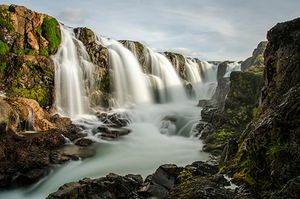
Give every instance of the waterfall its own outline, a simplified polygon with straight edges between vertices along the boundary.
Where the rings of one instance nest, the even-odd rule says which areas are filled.
[[[187,97],[185,93],[183,85],[174,68],[170,62],[165,56],[150,49],[148,49],[149,55],[149,59],[151,66],[151,74],[158,77],[163,81],[164,89],[166,93],[166,99],[169,101],[175,102],[179,101],[183,101],[187,99]]]
[[[55,105],[58,113],[72,118],[77,116],[88,112],[88,99],[84,84],[84,74],[90,82],[92,80],[91,75],[93,70],[93,66],[88,60],[88,55],[83,45],[80,41],[76,39],[74,34],[72,30],[67,29],[61,26],[61,30],[62,38],[61,46],[56,54],[52,58],[54,62],[55,66]]]
[[[228,63],[225,75],[223,76],[226,77],[230,77],[231,72],[236,71],[241,71],[241,64],[237,62],[231,62],[233,63]]]
[[[126,48],[120,43],[112,39],[100,38],[99,42],[108,49],[109,53],[109,63],[113,70],[114,90],[114,97],[116,102],[116,106],[122,107],[133,104],[147,104],[152,103],[152,97],[150,93],[149,87],[147,86],[147,82],[146,75],[142,71],[137,59],[130,50]]]
[[[204,78],[204,82],[216,82],[217,80],[217,65],[212,64],[207,62],[208,61],[201,61],[201,65],[203,73]]]
[[[202,79],[200,73],[199,64],[194,60],[190,59],[186,59],[185,62],[186,69],[187,73],[187,81],[191,82],[192,84],[196,84],[202,82]]]

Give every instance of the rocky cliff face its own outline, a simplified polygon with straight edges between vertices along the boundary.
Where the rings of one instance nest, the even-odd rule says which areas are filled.
[[[56,52],[60,44],[61,38],[58,21],[50,16],[30,11],[24,7],[17,6],[11,5],[13,6],[0,6],[0,67],[0,88],[10,96],[20,96],[37,100],[42,107],[52,106],[53,99],[52,95],[54,87],[54,66],[49,56],[50,55]]]
[[[257,47],[253,52],[251,57],[247,58],[246,60],[241,63],[241,67],[242,71],[248,70],[248,69],[252,68],[256,68],[256,70],[261,69],[259,68],[264,68],[264,59],[263,55],[267,45],[267,41],[263,41],[259,43]]]
[[[299,132],[300,117],[299,119],[300,101],[300,66],[300,36],[300,18],[287,22],[278,24],[268,32],[267,37],[269,42],[264,55],[266,68],[264,72],[265,76],[265,84],[262,96],[262,103],[259,108],[260,112],[259,117],[253,120],[242,135],[239,146],[239,150],[231,166],[235,177],[248,183],[260,187],[269,197],[271,192],[281,190],[286,183],[292,183],[298,189],[290,189],[286,188],[279,192],[286,192],[284,193],[275,193],[272,198],[280,198],[280,195],[285,194],[289,195],[289,198],[297,198],[299,195],[299,184],[296,179],[300,172],[300,154],[299,147],[300,141]]]
[[[263,68],[263,66],[253,65],[246,71],[235,71],[231,72],[230,77],[224,77],[229,65],[234,62],[225,61],[219,64],[217,73],[218,85],[214,94],[211,100],[203,109],[201,113],[202,117],[202,121],[199,126],[200,126],[201,137],[204,141],[205,145],[203,149],[217,155],[223,153],[221,160],[221,164],[227,161],[228,157],[233,155],[237,149],[237,141],[249,122],[257,115],[258,111],[259,100],[261,95],[261,90],[263,86],[263,75],[258,68]],[[222,151],[227,150],[230,146],[230,154]],[[252,53],[260,57],[263,55],[254,53]]]

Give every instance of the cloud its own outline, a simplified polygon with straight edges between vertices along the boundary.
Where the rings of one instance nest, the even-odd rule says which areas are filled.
[[[58,16],[61,21],[69,22],[72,23],[77,24],[81,24],[85,22],[89,14],[85,10],[78,8],[66,8],[65,10],[61,11],[59,15]]]

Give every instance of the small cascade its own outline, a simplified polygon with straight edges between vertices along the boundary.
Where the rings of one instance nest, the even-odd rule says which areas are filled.
[[[200,73],[199,65],[195,60],[189,59],[187,58],[185,63],[187,76],[187,81],[191,82],[193,84],[197,84],[203,81],[202,80]]]
[[[147,104],[152,103],[152,97],[150,93],[149,88],[147,85],[146,75],[144,75],[138,62],[136,58],[131,51],[126,48],[119,42],[111,39],[100,38],[99,42],[108,49],[109,53],[109,59],[110,65],[113,69],[114,91],[116,106],[121,107],[127,106],[133,104]]]
[[[167,96],[165,90],[163,80],[158,77],[154,75],[149,74],[147,77],[148,77],[148,83],[150,86],[151,87],[155,102],[166,102],[167,100]]]
[[[204,82],[216,82],[217,80],[217,74],[216,76],[217,70],[217,65],[212,64],[207,62],[208,61],[201,61],[201,65],[204,78]]]
[[[25,126],[25,130],[31,132],[29,131],[34,131],[34,114],[31,108],[28,108],[28,115],[27,120]]]
[[[162,80],[167,101],[172,101],[173,102],[182,101],[187,99],[187,97],[185,93],[183,85],[174,68],[170,62],[165,56],[150,49],[148,49],[149,53],[149,59],[151,66],[151,70],[152,68],[151,74],[158,77]],[[162,102],[166,102],[166,101],[162,101]]]
[[[84,114],[88,112],[88,98],[85,89],[84,79],[89,79],[89,81],[92,81],[93,66],[91,64],[88,60],[88,55],[83,45],[80,41],[76,39],[74,34],[72,30],[67,29],[61,26],[62,40],[61,46],[57,53],[52,57],[55,65],[55,101],[58,114],[59,113],[71,117],[75,117]]]
[[[231,62],[233,63],[228,63],[226,72],[224,76],[225,77],[230,77],[231,72],[236,71],[241,71],[241,64],[237,62]]]

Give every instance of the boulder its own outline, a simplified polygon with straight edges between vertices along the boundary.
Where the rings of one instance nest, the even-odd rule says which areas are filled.
[[[97,198],[101,199],[110,198],[114,199],[121,198],[134,198],[135,194],[134,192],[139,188],[142,183],[142,177],[139,175],[127,175],[123,177],[116,174],[111,173],[105,177],[95,179],[85,178],[77,182],[73,182],[66,184],[61,187],[55,192],[49,195],[46,199],[50,199],[85,198]]]

